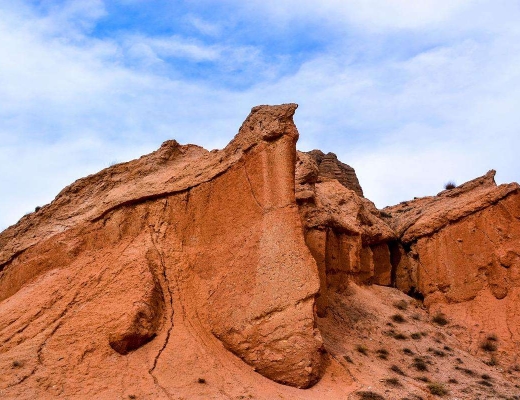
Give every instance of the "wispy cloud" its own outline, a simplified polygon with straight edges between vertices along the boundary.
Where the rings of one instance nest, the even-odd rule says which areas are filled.
[[[257,104],[297,102],[301,105],[295,118],[301,134],[300,149],[319,148],[337,153],[343,161],[355,166],[367,196],[382,206],[417,196],[437,193],[448,179],[459,183],[496,167],[500,181],[520,180],[520,161],[515,151],[520,145],[518,109],[520,105],[520,31],[516,22],[520,16],[520,6],[507,1],[429,1],[421,2],[370,0],[312,2],[308,1],[250,2],[198,0],[194,2],[144,1],[50,1],[42,3],[0,1],[0,192],[0,229],[16,221],[23,213],[51,200],[60,189],[73,180],[107,166],[110,162],[135,158],[169,138],[201,144],[208,148],[223,147],[232,137],[250,108]]]

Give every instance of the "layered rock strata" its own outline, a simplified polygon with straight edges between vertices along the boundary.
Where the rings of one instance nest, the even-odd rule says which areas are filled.
[[[294,185],[297,131],[292,118],[297,105],[254,107],[237,135],[224,150],[209,152],[197,146],[182,146],[173,141],[164,143],[158,151],[135,161],[117,165],[76,182],[62,191],[52,203],[27,216],[0,235],[0,337],[1,347],[0,362],[5,370],[23,354],[23,367],[16,376],[3,377],[0,384],[15,394],[18,387],[32,388],[34,396],[81,393],[113,399],[115,387],[107,386],[121,370],[150,396],[167,395],[175,392],[168,377],[187,344],[174,335],[191,335],[211,348],[218,342],[265,377],[292,386],[307,387],[316,382],[320,373],[322,341],[314,320],[314,298],[320,288],[316,264],[305,244],[294,193]]]

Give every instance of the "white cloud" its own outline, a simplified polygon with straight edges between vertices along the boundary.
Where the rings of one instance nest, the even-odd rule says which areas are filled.
[[[43,16],[30,9],[0,1],[0,93],[0,229],[16,221],[24,213],[51,200],[68,182],[107,166],[111,161],[132,159],[159,146],[160,142],[169,138],[200,144],[208,148],[223,147],[233,136],[251,107],[257,104],[299,102],[296,121],[301,134],[299,147],[305,150],[313,148],[336,152],[341,159],[356,168],[366,195],[381,206],[422,195],[437,193],[448,179],[461,183],[494,168],[500,181],[520,180],[520,160],[516,154],[520,144],[520,113],[520,30],[510,23],[520,15],[515,8],[507,8],[504,2],[473,1],[435,2],[439,8],[430,12],[434,2],[332,1],[324,3],[299,2],[255,3],[274,18],[337,19],[329,25],[337,47],[318,52],[289,74],[280,75],[281,63],[265,60],[265,54],[251,44],[207,43],[177,35],[163,36],[123,35],[102,40],[88,36],[97,18],[106,12],[101,2],[71,2],[68,7],[48,10]],[[441,37],[450,39],[397,58],[385,52],[360,63],[355,55],[371,45],[372,32],[360,38],[353,51],[351,39],[334,34],[335,24],[343,20],[346,28],[354,23],[357,30],[414,29],[410,35],[435,35],[441,25]],[[256,84],[238,90],[207,80],[189,80],[168,64],[169,58],[216,63],[228,76],[250,65],[248,75]],[[386,7],[400,5],[404,15],[395,16]],[[495,20],[482,14],[483,9],[500,18]],[[282,13],[283,7],[293,7],[293,13]],[[460,34],[457,25],[472,34]],[[400,37],[405,48],[409,36]]]
[[[437,25],[458,16],[473,5],[478,0],[422,0],[418,1],[410,0],[323,0],[318,2],[311,0],[286,0],[282,1],[268,0],[255,0],[247,2],[238,2],[234,0],[227,0],[227,2],[235,4],[251,13],[263,12],[273,19],[285,22],[304,19],[311,21],[324,21],[335,24],[348,24],[359,28],[365,31],[376,31],[390,29],[414,29]]]

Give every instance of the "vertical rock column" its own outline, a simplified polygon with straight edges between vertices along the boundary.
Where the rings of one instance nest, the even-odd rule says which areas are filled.
[[[228,155],[243,152],[241,160],[215,180],[192,190],[188,210],[193,222],[187,231],[186,243],[190,261],[190,270],[194,271],[191,290],[198,299],[198,314],[208,328],[228,349],[265,376],[278,382],[298,387],[309,387],[319,379],[321,360],[321,338],[315,326],[314,307],[315,297],[320,287],[316,264],[305,243],[294,193],[295,146],[298,134],[292,118],[297,105],[289,104],[280,106],[262,106],[254,108],[235,138],[224,150]]]

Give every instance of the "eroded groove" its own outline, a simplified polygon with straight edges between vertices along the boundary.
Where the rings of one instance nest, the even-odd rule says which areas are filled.
[[[148,371],[155,383],[165,394],[169,399],[170,397],[168,392],[159,382],[157,378],[154,374],[156,368],[160,357],[163,352],[166,348],[169,342],[174,323],[173,295],[171,291],[170,284],[167,274],[166,270],[166,266],[164,261],[163,254],[159,250],[157,244],[154,239],[152,230],[150,234],[152,244],[158,256],[161,266],[162,270],[161,272],[164,285],[168,294],[170,311],[169,316],[170,320],[170,324],[167,330],[166,337],[164,342],[162,346],[159,350],[154,358],[154,361],[152,366]],[[163,288],[163,294],[166,292]]]

